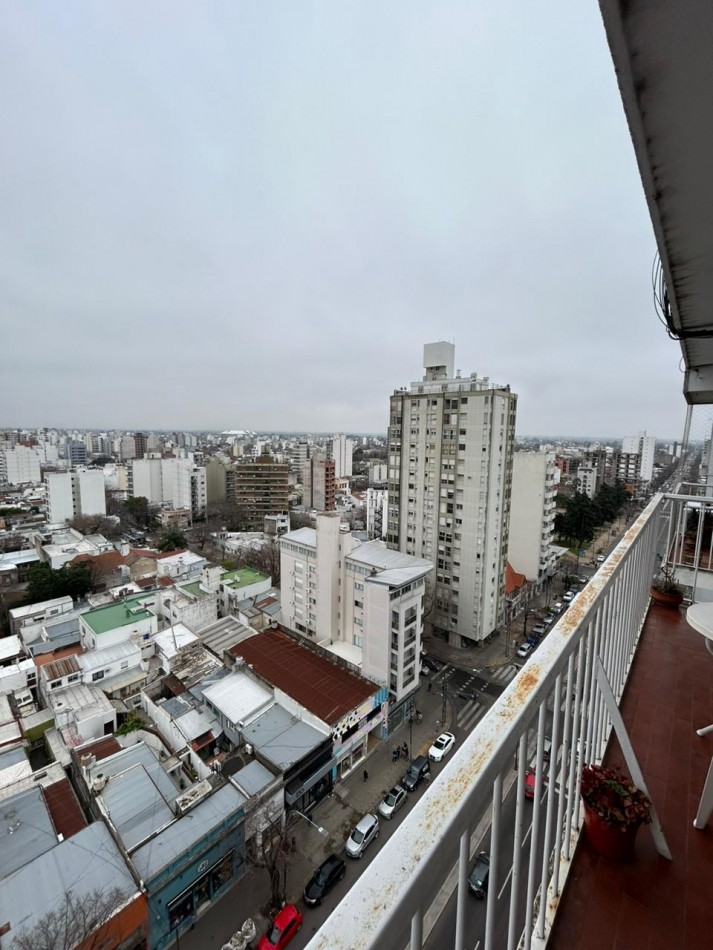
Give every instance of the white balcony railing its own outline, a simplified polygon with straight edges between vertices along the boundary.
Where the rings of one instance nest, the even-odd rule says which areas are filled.
[[[426,943],[444,902],[456,890],[454,948],[463,948],[468,894],[467,879],[476,845],[489,828],[491,867],[481,948],[544,946],[555,915],[581,826],[579,789],[580,763],[601,760],[611,729],[609,715],[593,675],[595,660],[600,659],[618,703],[621,698],[647,610],[652,577],[667,543],[672,498],[658,495],[630,528],[618,546],[576,599],[530,660],[456,752],[326,922],[308,944],[309,950],[352,950],[382,947],[418,950]],[[535,802],[526,802],[523,779],[527,765],[536,769]],[[506,799],[510,808],[514,799],[514,822],[504,819]],[[546,736],[552,741],[547,763]]]

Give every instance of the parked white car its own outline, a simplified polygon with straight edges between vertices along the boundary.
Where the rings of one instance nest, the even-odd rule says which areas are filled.
[[[451,733],[446,732],[439,736],[431,746],[428,754],[430,759],[434,761],[439,762],[449,753],[455,743],[455,736]]]

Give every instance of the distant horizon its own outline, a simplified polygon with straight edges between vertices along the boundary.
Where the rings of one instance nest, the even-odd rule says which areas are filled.
[[[193,435],[218,435],[231,432],[242,432],[251,433],[253,437],[276,436],[294,436],[307,435],[315,437],[330,437],[340,433],[352,438],[370,437],[375,438],[386,438],[387,428],[382,431],[359,431],[344,429],[333,429],[320,431],[308,429],[262,429],[242,428],[238,429],[188,428],[171,427],[167,428],[137,427],[104,427],[72,425],[68,426],[13,426],[2,424],[0,430],[35,432],[41,429],[66,433],[74,431],[88,433],[111,432],[134,434],[160,434],[181,433]],[[621,441],[625,438],[640,433],[629,433],[625,435],[577,435],[565,434],[547,435],[541,434],[516,434],[515,440],[527,440],[545,442],[556,442],[569,441],[576,442],[593,441],[604,442]],[[653,434],[657,442],[681,442],[680,436],[658,435],[647,431],[648,436]]]

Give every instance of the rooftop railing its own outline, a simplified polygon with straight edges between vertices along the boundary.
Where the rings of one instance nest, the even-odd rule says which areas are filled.
[[[468,877],[477,843],[489,833],[490,876],[480,948],[544,947],[558,905],[582,823],[579,789],[581,764],[602,760],[612,723],[594,673],[598,659],[619,704],[649,604],[649,585],[668,545],[677,513],[672,496],[658,496],[650,503],[524,667],[422,795],[397,830],[308,945],[309,950],[423,947],[452,891],[456,891],[453,947],[464,947],[468,894]],[[524,782],[527,769],[534,768],[534,799],[527,801]],[[514,821],[509,817],[514,797]]]

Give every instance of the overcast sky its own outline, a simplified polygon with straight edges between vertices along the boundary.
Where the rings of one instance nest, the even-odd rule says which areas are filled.
[[[684,411],[679,350],[656,320],[650,286],[654,241],[596,0],[523,0],[284,2],[71,2],[3,4],[0,10],[0,289],[4,323],[0,340],[0,424],[38,426],[384,431],[390,391],[421,377],[422,343],[443,338],[456,341],[456,367],[507,383],[519,394],[517,433],[681,436]]]

